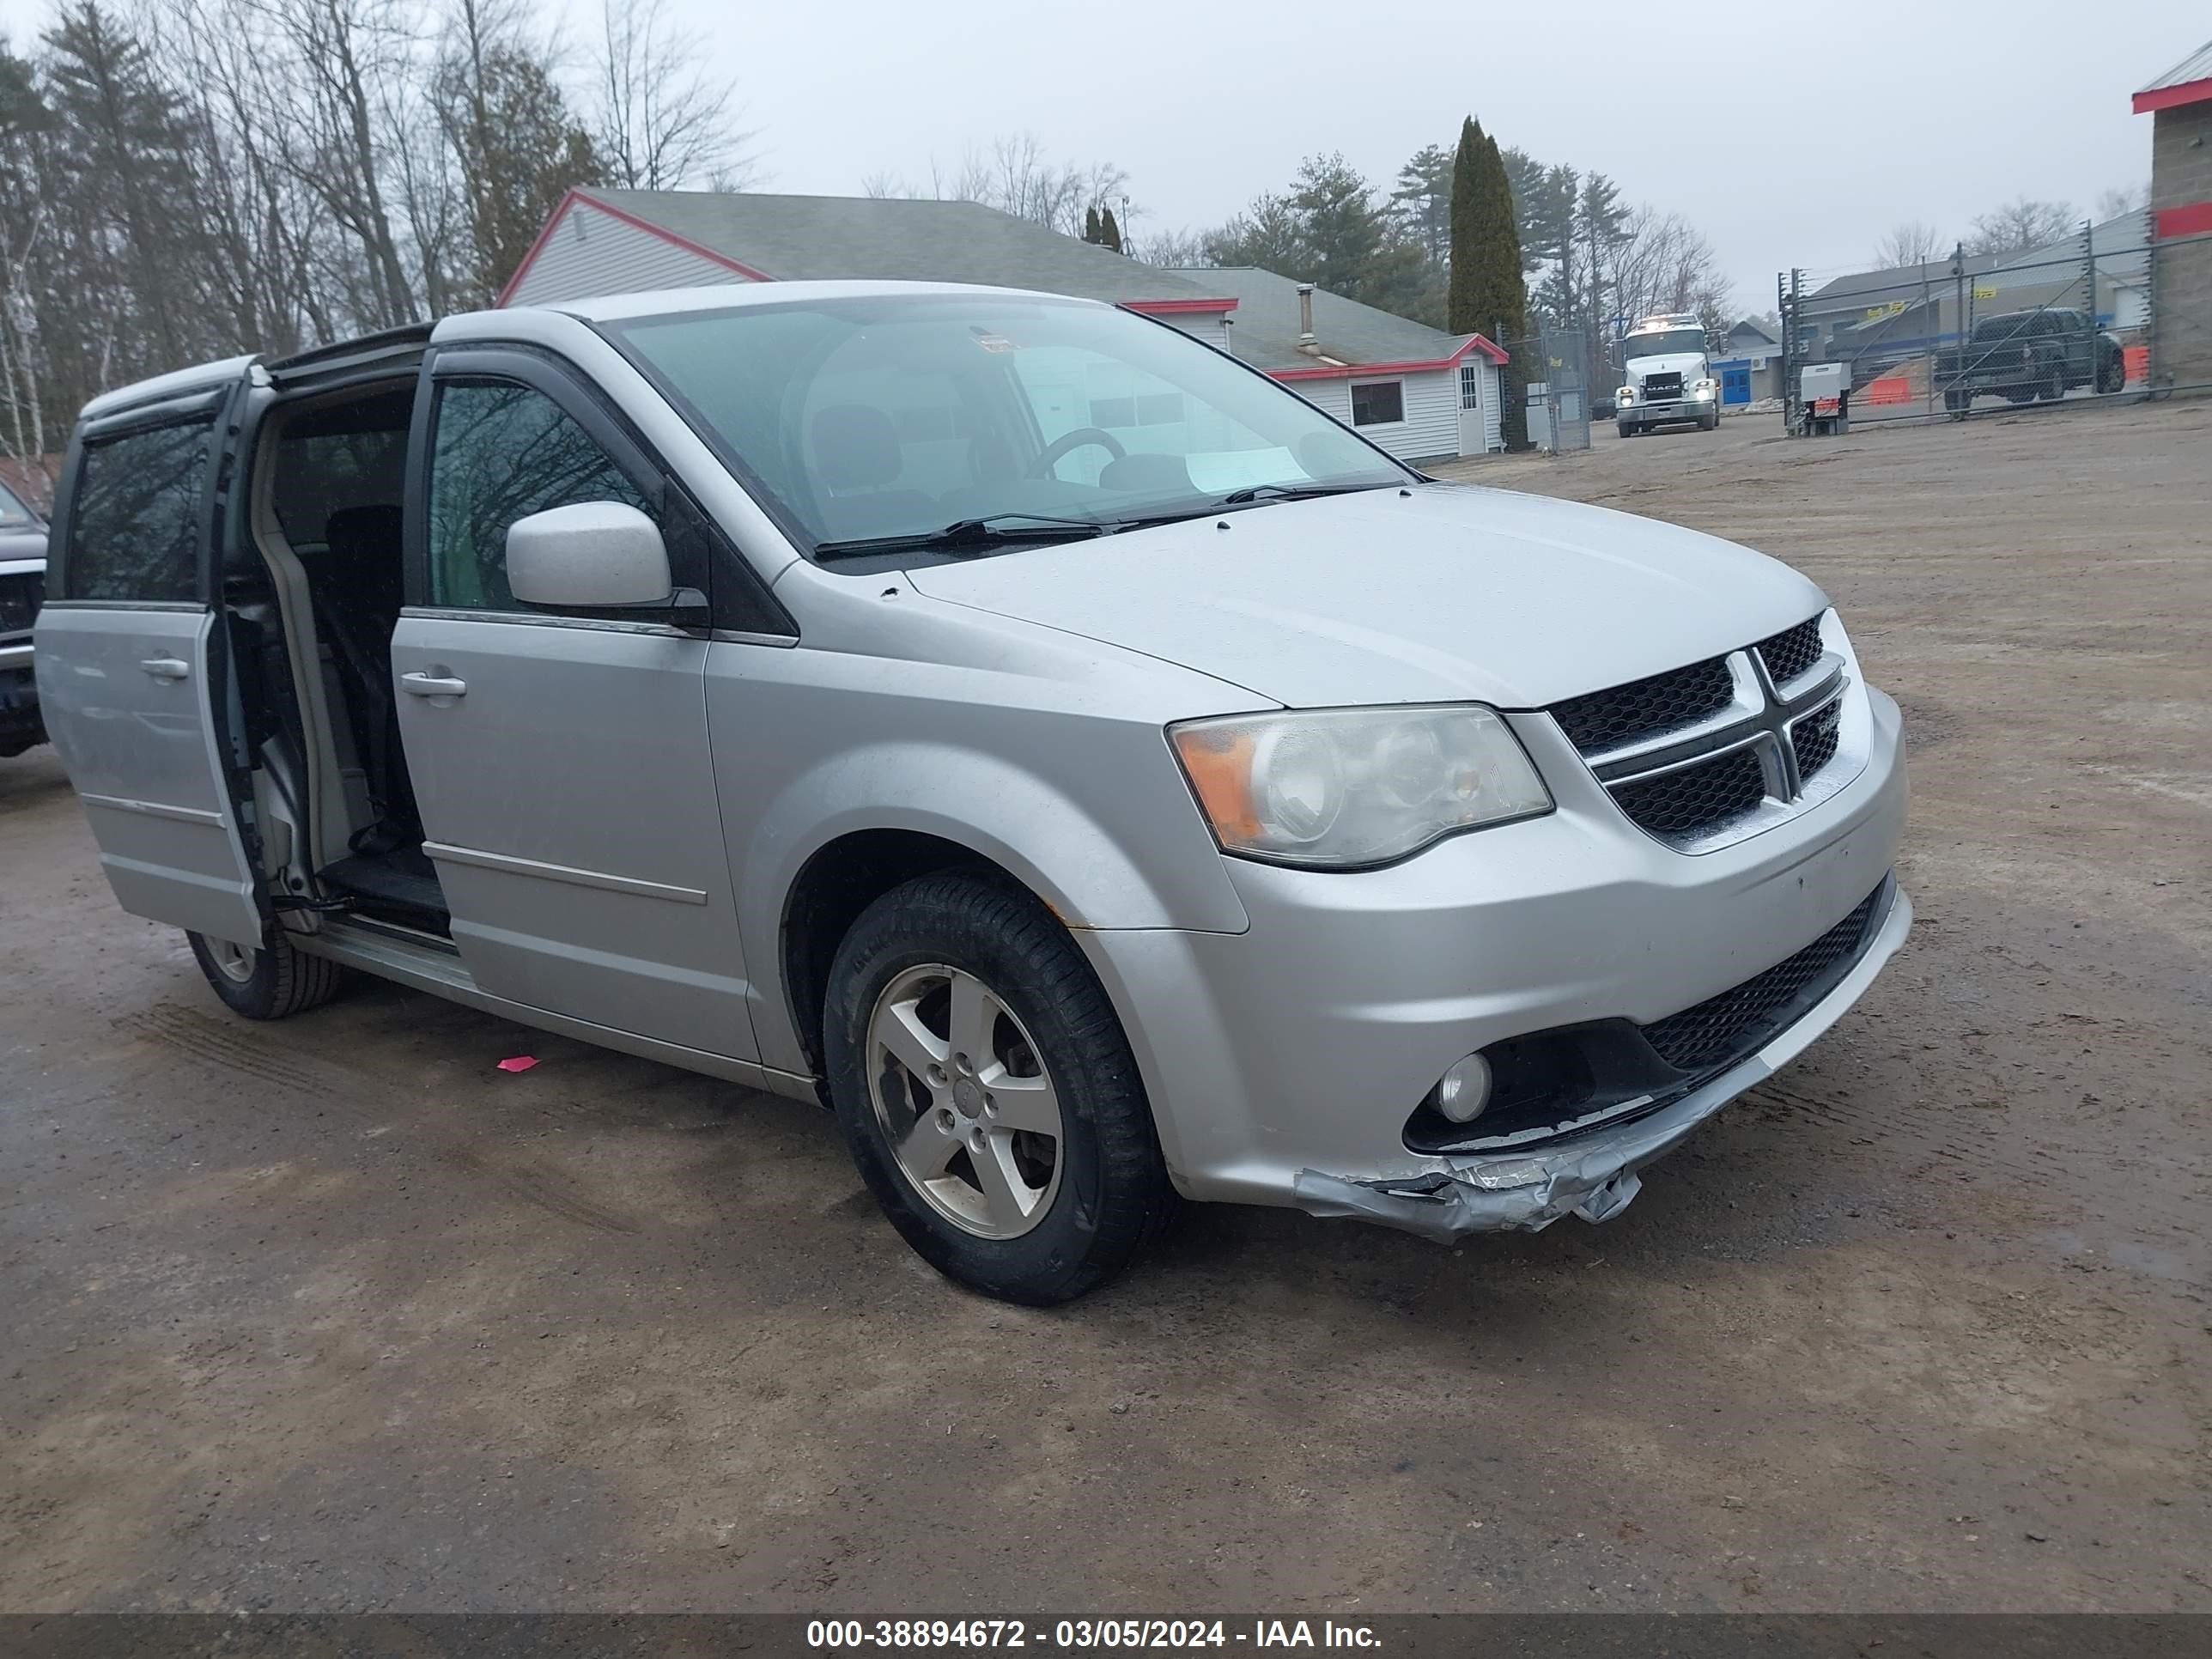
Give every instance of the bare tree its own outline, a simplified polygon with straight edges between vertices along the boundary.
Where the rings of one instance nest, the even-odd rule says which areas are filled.
[[[714,84],[698,66],[705,57],[703,39],[669,23],[664,0],[603,0],[602,30],[592,74],[595,84],[594,139],[611,183],[629,189],[668,189],[703,183],[720,190],[740,190],[757,179],[759,169],[732,87]]]
[[[1188,230],[1172,231],[1164,229],[1131,238],[1126,248],[1131,257],[1145,264],[1163,267],[1194,267],[1209,264],[1201,235]]]
[[[1622,314],[1630,318],[1657,313],[1697,313],[1704,318],[1724,317],[1735,296],[1709,241],[1680,216],[1645,207],[1634,210],[1624,220],[1620,237],[1604,251],[1601,271],[1604,289]]]
[[[1921,265],[1936,261],[1950,254],[1951,246],[1933,226],[1917,220],[1903,222],[1893,227],[1877,244],[1873,255],[1875,267],[1884,270]]]
[[[2042,246],[2067,238],[2077,227],[2080,220],[2073,205],[2065,202],[2038,200],[2023,196],[1977,217],[1972,222],[1964,246],[1968,253],[2004,255]]]
[[[370,327],[389,327],[414,320],[422,312],[399,228],[422,208],[396,179],[394,130],[423,113],[408,90],[420,51],[416,19],[395,0],[241,0],[241,9],[271,58],[270,110],[281,166],[312,193],[351,244],[352,270],[331,273],[350,277],[349,309]]]
[[[1057,164],[1049,160],[1036,134],[1027,132],[998,137],[987,149],[965,151],[957,167],[947,170],[932,158],[926,183],[878,171],[863,179],[863,192],[869,197],[975,202],[1072,236],[1081,234],[1086,210],[1114,208],[1125,227],[1135,213],[1126,195],[1127,173],[1109,161]]]
[[[2130,185],[2108,187],[2099,193],[2094,204],[2094,217],[2100,222],[2141,212],[2147,208],[2149,198],[2149,187],[2147,182]]]

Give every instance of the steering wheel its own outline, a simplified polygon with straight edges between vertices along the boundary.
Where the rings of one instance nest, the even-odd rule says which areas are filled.
[[[1105,448],[1115,460],[1126,459],[1125,447],[1109,433],[1095,427],[1085,427],[1070,431],[1048,445],[1032,465],[1030,476],[1038,477],[1050,477],[1058,462],[1074,449],[1093,445]]]

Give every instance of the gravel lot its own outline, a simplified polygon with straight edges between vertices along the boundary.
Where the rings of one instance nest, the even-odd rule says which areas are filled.
[[[1802,564],[1843,605],[1871,671],[1906,707],[1916,791],[1905,874],[1921,915],[1915,939],[1858,1012],[1659,1167],[1624,1218],[1450,1249],[1285,1212],[1199,1211],[1164,1257],[1091,1301],[1048,1314],[994,1306],[939,1282],[873,1214],[827,1115],[370,984],[307,1018],[257,1028],[221,1011],[177,936],[119,915],[51,750],[0,763],[0,1608],[710,1608],[907,1613],[1661,1609],[2212,1608],[2212,405],[2069,411],[1790,444],[1767,418],[1468,469],[1478,480],[1597,501],[1741,538]]]

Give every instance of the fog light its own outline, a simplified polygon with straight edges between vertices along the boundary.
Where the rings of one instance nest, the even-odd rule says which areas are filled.
[[[1473,1053],[1444,1073],[1431,1097],[1437,1110],[1447,1119],[1456,1123],[1470,1122],[1480,1114],[1487,1103],[1492,1086],[1491,1067],[1481,1054]]]

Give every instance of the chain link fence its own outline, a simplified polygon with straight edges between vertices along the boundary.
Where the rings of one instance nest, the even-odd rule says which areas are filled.
[[[1525,365],[1528,440],[1538,449],[1559,454],[1586,450],[1590,447],[1591,396],[1586,364],[1587,345],[1580,331],[1544,325],[1534,335],[1501,343],[1515,362]]]
[[[2069,242],[2008,254],[1954,254],[1916,267],[1827,276],[1797,269],[1777,281],[1782,329],[1784,419],[1789,431],[1804,430],[1809,413],[1800,398],[1801,370],[1809,364],[1841,364],[1850,423],[1954,418],[2082,400],[2123,399],[2212,387],[2212,234],[2157,239],[2148,213],[2082,228]]]

